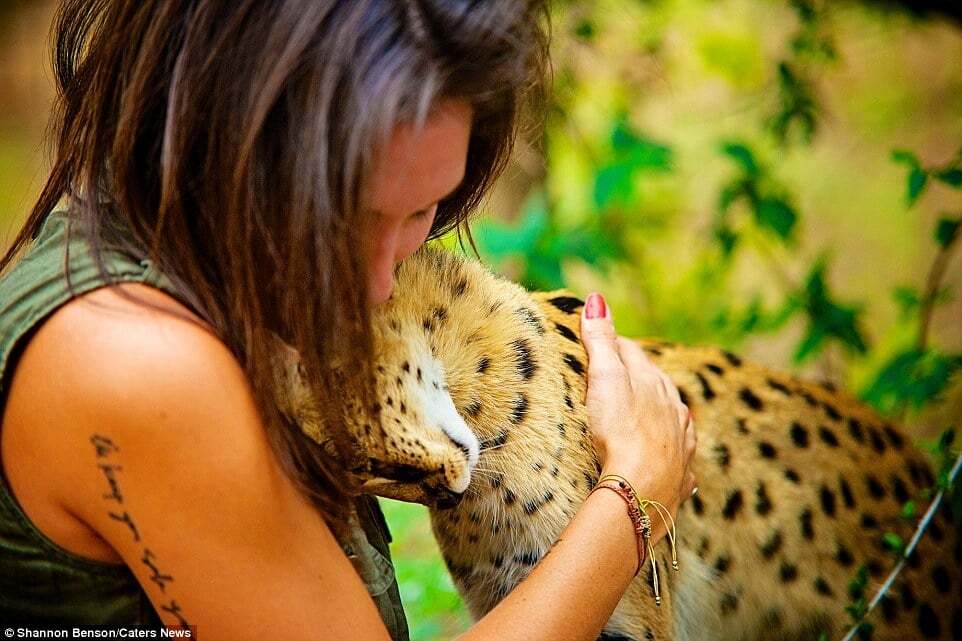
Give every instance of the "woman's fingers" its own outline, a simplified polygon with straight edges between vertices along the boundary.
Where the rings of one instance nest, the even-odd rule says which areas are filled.
[[[659,392],[679,402],[681,397],[677,389],[665,373],[652,362],[643,349],[636,341],[618,335],[617,342],[620,356],[628,371],[633,388],[637,388],[639,384],[654,385]]]
[[[621,359],[630,373],[641,372],[655,372],[656,368],[639,344],[633,340],[619,335],[617,337],[617,346]]]
[[[651,361],[640,345],[635,341],[618,335],[617,343],[620,356],[628,372],[630,382],[633,390],[639,390],[646,386],[655,388],[663,397],[674,401],[679,423],[684,426],[688,420],[690,413],[687,406],[682,402],[678,389],[666,374]]]
[[[628,385],[626,368],[619,354],[617,337],[608,307],[603,298],[598,293],[592,293],[588,297],[581,316],[581,335],[588,357],[589,378],[604,382],[605,387],[613,384]]]
[[[679,392],[668,376],[651,361],[638,343],[617,336],[611,318],[610,310],[599,295],[593,293],[586,302],[581,319],[581,334],[588,356],[586,404],[592,436],[602,468],[629,478],[637,491],[668,506],[677,506],[690,495],[695,480],[689,469],[694,450],[695,440],[689,409],[681,401]]]
[[[682,494],[682,501],[686,500],[693,495],[697,486],[697,480],[693,472],[689,470],[686,474],[684,488]]]

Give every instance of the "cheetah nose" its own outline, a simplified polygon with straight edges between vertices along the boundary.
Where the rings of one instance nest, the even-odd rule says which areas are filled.
[[[470,463],[471,459],[471,453],[470,448],[466,445],[448,435],[449,439],[455,447],[463,453],[466,460]]]
[[[465,425],[463,430],[459,429],[452,429],[442,425],[441,430],[447,437],[450,443],[463,454],[468,465],[472,469],[477,463],[479,455],[480,445],[476,437],[469,431]]]

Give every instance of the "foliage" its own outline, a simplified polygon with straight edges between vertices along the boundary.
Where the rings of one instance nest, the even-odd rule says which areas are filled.
[[[426,507],[384,499],[380,499],[381,506],[390,525],[393,537],[392,554],[394,558],[398,583],[412,639],[450,639],[469,626],[469,618],[461,606],[461,602],[446,568],[439,560],[439,551],[430,531]]]
[[[629,252],[622,240],[624,228],[628,221],[624,214],[631,211],[638,197],[638,178],[648,172],[666,172],[671,170],[672,154],[667,146],[638,134],[632,130],[623,113],[613,122],[608,141],[593,179],[591,206],[595,214],[568,226],[558,224],[543,189],[535,191],[523,209],[520,222],[514,225],[506,225],[490,220],[478,229],[476,237],[490,259],[498,262],[510,256],[523,258],[525,268],[517,278],[529,288],[547,290],[563,287],[562,262],[567,259],[577,258],[594,267],[603,268],[613,262],[629,260]]]

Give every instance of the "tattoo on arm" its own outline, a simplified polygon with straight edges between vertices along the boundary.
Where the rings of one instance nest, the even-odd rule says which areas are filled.
[[[95,433],[89,439],[94,448],[98,464],[106,482],[108,491],[102,495],[103,501],[118,504],[106,512],[110,518],[124,524],[131,531],[134,543],[141,543],[141,536],[132,516],[126,509],[124,498],[120,485],[120,477],[123,467],[113,462],[120,449],[109,437]],[[161,593],[168,597],[167,588],[169,584],[174,582],[174,577],[161,569],[156,554],[146,546],[142,544],[141,562],[148,568],[150,581],[157,585]],[[180,626],[191,627],[181,607],[174,598],[170,598],[169,602],[161,605],[160,608],[177,619]]]
[[[124,511],[122,514],[110,511],[108,512],[108,516],[113,519],[121,522],[127,525],[133,535],[135,542],[140,542],[140,537],[139,532],[128,512]]]
[[[190,625],[182,613],[181,607],[176,601],[172,599],[169,604],[163,605],[162,604],[161,609],[171,614],[177,618],[182,627],[190,627]]]

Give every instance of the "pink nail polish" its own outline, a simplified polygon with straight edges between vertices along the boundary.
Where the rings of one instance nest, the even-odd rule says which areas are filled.
[[[604,318],[607,316],[607,307],[603,297],[597,293],[591,293],[586,302],[585,311],[585,315],[587,319]]]

